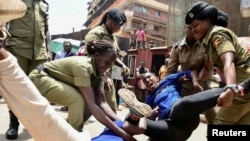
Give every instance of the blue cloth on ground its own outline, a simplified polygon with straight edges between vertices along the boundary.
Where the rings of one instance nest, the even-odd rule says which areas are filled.
[[[103,132],[99,135],[91,139],[93,141],[123,141],[123,138],[119,136],[111,130],[110,129],[106,127]],[[114,121],[114,122],[118,127],[122,128],[124,123],[124,121]]]
[[[159,84],[159,86],[157,90],[151,93],[147,97],[145,102],[153,108],[154,108],[157,106],[159,107],[158,114],[158,120],[167,118],[171,108],[174,103],[181,98],[180,94],[182,85],[181,84],[179,81],[180,78],[185,75],[186,77],[186,78],[190,79],[191,77],[190,71],[182,71],[182,72],[174,74],[171,74],[165,77]]]

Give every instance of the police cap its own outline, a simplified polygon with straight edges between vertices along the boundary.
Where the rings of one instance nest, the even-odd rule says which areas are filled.
[[[124,13],[118,9],[112,9],[107,12],[107,13],[110,18],[115,21],[120,25],[123,25],[126,21],[126,17]]]
[[[210,5],[209,4],[205,2],[201,1],[194,3],[190,9],[188,11],[185,18],[185,23],[188,24],[192,23],[198,16],[199,18],[199,16],[206,7]]]

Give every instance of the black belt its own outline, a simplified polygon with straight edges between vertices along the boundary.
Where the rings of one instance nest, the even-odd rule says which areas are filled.
[[[45,68],[43,64],[41,64],[36,67],[36,68],[39,72],[40,73],[42,71],[48,74],[48,69]]]

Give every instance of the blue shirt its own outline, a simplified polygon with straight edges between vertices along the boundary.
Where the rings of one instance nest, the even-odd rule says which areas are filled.
[[[180,92],[181,94],[181,88],[182,84],[179,81],[179,80],[182,76],[186,75],[186,78],[190,79],[191,78],[190,73],[190,71],[182,71],[182,72],[174,74],[171,74],[167,76],[159,83],[159,87],[147,97],[146,102],[149,105],[153,108],[154,108],[157,106],[159,107],[158,114],[158,120],[162,119],[166,119],[168,117],[170,110],[175,102],[181,98]]]
[[[58,59],[59,59],[72,56],[76,56],[76,54],[75,53],[70,51],[71,52],[66,52],[63,50],[61,51],[59,51],[56,53],[55,60]]]

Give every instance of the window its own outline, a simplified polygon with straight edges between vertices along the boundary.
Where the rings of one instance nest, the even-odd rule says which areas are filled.
[[[135,65],[136,57],[135,55],[129,55],[128,58],[128,67],[130,68],[129,77],[133,77],[135,76],[134,72],[135,74],[135,69],[136,69]]]
[[[154,29],[155,31],[159,31],[159,27],[158,26],[154,26]]]
[[[140,13],[147,15],[149,15],[149,11],[148,8],[138,5],[135,5],[134,7],[134,11]]]
[[[155,11],[155,16],[157,17],[161,17],[161,12],[159,11]]]
[[[133,21],[132,25],[133,29],[135,29],[133,28],[139,29],[141,25],[141,23],[136,21]]]

